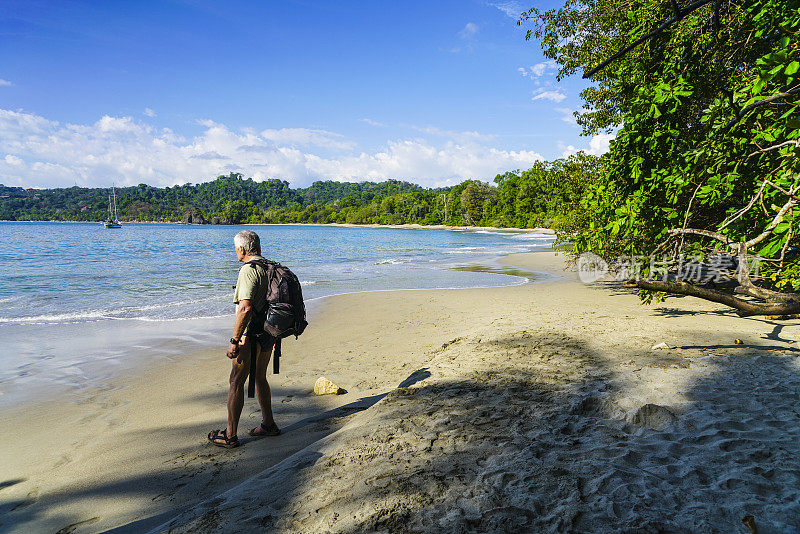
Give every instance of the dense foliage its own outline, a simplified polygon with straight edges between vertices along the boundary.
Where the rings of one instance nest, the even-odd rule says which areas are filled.
[[[503,226],[530,227],[549,227],[559,230],[562,234],[569,233],[575,228],[585,225],[587,213],[582,204],[582,199],[587,189],[600,171],[600,161],[597,157],[587,155],[581,152],[574,156],[549,162],[538,162],[530,169],[521,173],[506,173],[495,178],[498,188],[497,219]]]
[[[706,255],[717,250],[742,259],[744,253],[763,256],[761,284],[770,289],[800,289],[800,259],[793,253],[800,216],[797,193],[800,188],[800,119],[798,103],[800,96],[800,3],[796,0],[724,0],[699,2],[652,0],[570,0],[560,9],[544,12],[534,9],[524,15],[519,24],[534,23],[528,35],[540,38],[546,55],[561,64],[561,77],[583,69],[595,83],[582,93],[587,109],[578,119],[587,135],[620,126],[615,141],[604,158],[599,178],[590,185],[582,202],[587,214],[584,224],[568,233],[577,254],[590,250],[612,261],[627,255],[671,254],[673,258],[688,253]],[[605,65],[599,64],[619,51],[617,58]]]
[[[597,158],[581,154],[566,159],[536,163],[530,170],[510,172],[495,177],[496,186],[477,180],[468,180],[449,188],[426,189],[412,183],[396,181],[348,183],[331,181],[316,182],[308,188],[292,189],[287,182],[278,180],[258,182],[234,173],[203,184],[158,188],[142,185],[116,189],[119,218],[123,220],[158,221],[187,221],[190,214],[192,222],[248,223],[270,223],[435,224],[533,227],[556,225],[567,226],[580,219],[580,197],[597,170]],[[99,221],[107,218],[109,190],[77,188],[35,190],[0,186],[0,220],[58,220]]]

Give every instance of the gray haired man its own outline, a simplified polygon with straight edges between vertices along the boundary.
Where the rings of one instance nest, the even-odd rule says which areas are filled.
[[[271,338],[264,336],[258,325],[250,323],[255,311],[264,309],[268,299],[269,283],[266,270],[260,265],[247,262],[262,260],[259,236],[254,232],[244,229],[233,238],[238,261],[245,263],[240,269],[234,295],[234,302],[237,306],[233,333],[227,351],[227,357],[233,361],[227,403],[227,411],[228,421],[226,429],[213,431],[208,434],[209,441],[215,445],[228,448],[238,447],[239,443],[237,435],[238,425],[244,402],[244,388],[250,367],[250,357],[256,357],[255,389],[262,416],[262,421],[259,426],[250,430],[248,434],[255,437],[280,435],[280,430],[274,422],[271,406],[271,393],[266,374],[273,347]]]

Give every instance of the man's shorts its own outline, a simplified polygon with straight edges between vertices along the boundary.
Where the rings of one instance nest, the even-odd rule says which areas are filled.
[[[255,335],[255,341],[259,343],[262,351],[270,350],[273,346],[275,342],[275,338],[265,333]],[[245,332],[242,337],[248,337],[248,334]]]

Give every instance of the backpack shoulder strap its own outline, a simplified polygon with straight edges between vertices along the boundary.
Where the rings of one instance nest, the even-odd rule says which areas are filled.
[[[280,263],[271,260],[263,259],[254,259],[256,260],[251,260],[245,263],[245,265],[250,265],[252,266],[259,265],[266,269],[269,266],[277,267],[281,267]]]
[[[272,279],[276,276],[276,269],[281,266],[280,263],[265,259],[256,259],[245,263],[245,265],[249,265],[255,270],[256,265],[260,266],[266,271],[267,279],[267,299],[263,310],[256,310],[256,313],[260,315],[264,315],[269,307],[269,289],[272,283]]]

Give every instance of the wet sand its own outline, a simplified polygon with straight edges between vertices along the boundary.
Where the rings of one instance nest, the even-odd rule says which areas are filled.
[[[381,292],[331,297],[316,312],[307,335],[285,344],[281,375],[272,378],[276,418],[285,435],[248,441],[233,451],[209,446],[204,439],[209,429],[223,426],[228,363],[220,349],[162,361],[111,386],[4,414],[5,429],[19,429],[21,434],[3,433],[0,490],[0,530],[99,532],[122,526],[121,531],[235,532],[486,531],[699,531],[748,532],[741,519],[752,514],[761,532],[786,532],[800,525],[800,373],[797,323],[738,318],[720,306],[688,298],[671,298],[658,306],[641,306],[635,294],[610,282],[585,287],[552,253],[531,253],[504,258],[506,265],[561,274],[555,281],[502,288]],[[346,395],[314,397],[310,388],[321,374],[347,389]],[[243,430],[258,423],[260,415],[250,400],[243,411]],[[663,341],[674,349],[650,349]]]

